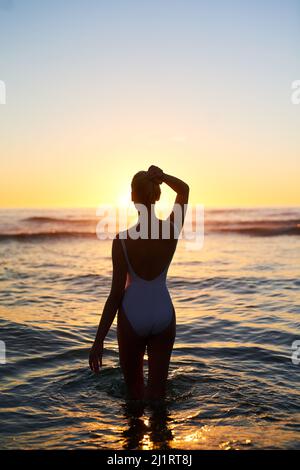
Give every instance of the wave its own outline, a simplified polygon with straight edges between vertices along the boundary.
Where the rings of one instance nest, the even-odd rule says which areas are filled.
[[[23,222],[44,223],[49,223],[70,224],[96,224],[98,220],[95,218],[89,218],[91,219],[85,218],[61,218],[57,217],[41,216],[34,216],[30,217],[27,217],[22,219]]]
[[[85,238],[98,240],[96,232],[78,231],[71,230],[69,231],[59,231],[31,232],[4,233],[0,233],[0,241],[17,240],[21,241],[58,239]],[[207,229],[206,234],[212,233],[221,234],[232,234],[245,235],[257,237],[292,236],[290,235],[299,236],[300,234],[300,226],[293,227],[272,228],[254,227],[247,227],[249,228],[241,227],[232,228],[224,227],[219,227],[216,229]]]
[[[206,234],[232,234],[261,237],[295,235],[300,235],[300,213],[299,209],[273,210],[271,211],[259,210],[226,209],[228,210],[206,210],[205,217],[204,229]],[[56,214],[35,215],[29,214],[27,217],[19,218],[17,214],[13,214],[8,217],[2,219],[0,227],[0,240],[16,239],[21,240],[40,239],[73,238],[83,237],[97,239],[96,231],[99,219],[91,214],[77,213],[61,213],[57,210]],[[193,230],[195,230],[195,224],[193,224]],[[185,228],[188,230],[188,223]]]
[[[96,232],[68,231],[46,231],[44,232],[35,232],[31,233],[29,232],[7,233],[0,233],[0,241],[3,241],[13,239],[28,241],[32,239],[38,239],[42,240],[51,238],[52,239],[75,238],[92,238],[96,239],[97,237]]]
[[[206,220],[205,225],[205,229],[206,233],[234,233],[242,235],[261,236],[300,235],[300,218],[265,218],[267,219],[258,218],[251,220]]]
[[[300,225],[300,220],[297,216],[297,218],[292,218],[284,219],[286,218],[274,219],[265,219],[241,220],[236,220],[238,221],[222,219],[224,220],[211,220],[207,219],[206,224],[211,226],[218,225],[223,226],[231,225],[250,226],[254,225],[255,226],[265,226],[296,225]]]
[[[249,224],[245,223],[232,225],[214,226],[207,226],[207,232],[216,233],[234,233],[242,235],[259,236],[263,237],[270,236],[295,235],[300,235],[300,225],[299,221],[292,224],[284,224],[280,223],[276,224],[275,223]]]

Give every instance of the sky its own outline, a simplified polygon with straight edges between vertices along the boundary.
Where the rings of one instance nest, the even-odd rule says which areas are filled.
[[[189,183],[191,202],[211,207],[242,206],[300,206],[299,176],[300,172],[300,106],[291,103],[291,83],[300,79],[300,2],[292,0],[234,0],[42,0],[0,0],[0,79],[6,86],[6,104],[0,104],[0,207],[94,207],[100,204],[125,202],[130,193],[130,182],[134,173],[153,164]],[[170,189],[162,192],[167,201],[173,197]]]

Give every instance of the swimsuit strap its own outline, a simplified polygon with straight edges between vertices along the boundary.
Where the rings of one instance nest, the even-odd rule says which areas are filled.
[[[131,270],[135,275],[135,273],[130,263],[128,256],[126,247],[125,242],[123,238],[120,238],[123,249],[124,254],[128,265],[129,270]]]

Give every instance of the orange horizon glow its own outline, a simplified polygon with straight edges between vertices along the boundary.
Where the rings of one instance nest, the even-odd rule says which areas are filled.
[[[7,45],[1,53],[1,79],[6,85],[6,104],[0,106],[0,150],[1,160],[0,183],[0,208],[39,208],[96,207],[103,203],[117,204],[127,196],[133,174],[154,164],[187,182],[190,187],[190,203],[213,207],[257,207],[300,206],[299,176],[300,172],[300,106],[291,103],[291,84],[300,77],[300,60],[294,49],[300,38],[297,6],[294,1],[271,6],[257,0],[246,6],[242,1],[229,5],[221,1],[217,9],[213,2],[179,2],[174,9],[166,8],[164,2],[154,0],[150,2],[116,2],[95,2],[87,8],[85,2],[77,2],[72,15],[66,2],[52,4],[20,2],[7,13],[7,18],[1,15],[0,42]],[[174,195],[163,186],[162,197],[170,203]]]

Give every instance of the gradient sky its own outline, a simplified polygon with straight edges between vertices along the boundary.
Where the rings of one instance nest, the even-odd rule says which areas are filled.
[[[95,206],[122,200],[128,192],[131,177],[138,170],[145,169],[152,163],[162,167],[164,171],[183,178],[191,185],[191,202],[214,206],[253,206],[300,205],[299,177],[300,173],[300,105],[291,104],[291,83],[300,77],[300,1],[287,0],[223,1],[175,0],[0,0],[0,80],[5,81],[7,92],[6,105],[0,105],[0,207]]]

